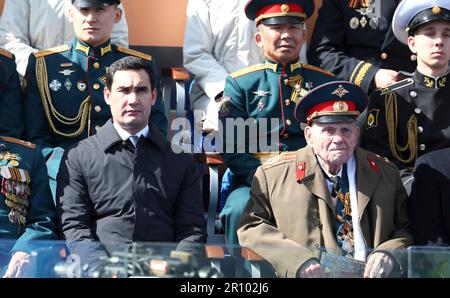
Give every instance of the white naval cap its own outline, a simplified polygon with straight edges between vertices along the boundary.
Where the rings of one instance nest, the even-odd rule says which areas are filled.
[[[395,10],[392,22],[392,29],[397,39],[406,45],[409,34],[420,25],[436,20],[446,20],[450,21],[450,0],[402,0]]]

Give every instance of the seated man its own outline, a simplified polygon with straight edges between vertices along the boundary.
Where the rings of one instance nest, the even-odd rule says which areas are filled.
[[[74,34],[73,28],[66,13],[71,5],[71,0],[5,0],[3,9],[0,20],[0,46],[10,51],[16,56],[17,70],[21,77],[24,76],[28,60],[31,53],[64,44],[68,44],[73,40]],[[128,28],[124,13],[119,23],[115,24],[111,37],[113,43],[128,47]],[[119,7],[123,10],[122,3]]]
[[[193,243],[203,242],[205,224],[203,206],[198,172],[195,167],[193,157],[187,154],[174,154],[170,144],[155,125],[149,122],[149,115],[157,97],[155,74],[147,62],[141,58],[128,56],[116,61],[109,67],[106,77],[105,100],[111,109],[112,117],[95,135],[83,140],[64,154],[57,178],[57,199],[58,217],[68,246],[72,253],[80,255],[82,262],[90,264],[112,252],[120,244],[129,244],[136,241],[180,242],[179,247],[189,246]]]
[[[111,36],[114,25],[120,21],[122,16],[122,11],[119,7],[121,0],[71,0],[71,4],[68,12],[75,34],[71,45],[63,45],[58,47],[37,52],[30,55],[26,73],[27,88],[23,101],[23,112],[24,130],[22,138],[37,144],[41,147],[46,160],[52,193],[55,194],[57,169],[64,149],[95,133],[111,116],[110,108],[103,100],[103,89],[105,82],[106,71],[114,61],[129,55],[144,58],[151,67],[156,69],[155,61],[151,56],[117,45],[111,44]],[[161,93],[159,80],[155,79],[158,92],[158,97],[151,116],[153,123],[165,133],[167,129],[167,119]]]
[[[0,274],[5,277],[23,277],[35,272],[26,272],[31,266],[30,252],[38,244],[34,240],[48,240],[57,239],[55,221],[56,214],[48,183],[45,163],[41,151],[35,148],[35,145],[15,138],[0,136],[0,173],[2,181],[2,188],[0,196]]]
[[[450,191],[450,147],[425,154],[417,159],[412,186],[411,194],[408,201],[409,213],[411,221],[411,230],[415,244],[422,245],[450,245],[450,199],[449,195]]]
[[[361,88],[349,82],[338,81],[321,85],[307,95],[296,107],[296,119],[303,123],[307,147],[292,153],[284,153],[268,161],[259,167],[253,180],[250,199],[239,224],[238,234],[240,245],[251,247],[259,255],[270,262],[280,277],[325,277],[325,270],[319,262],[320,249],[340,254],[367,263],[361,277],[380,277],[403,273],[406,269],[405,260],[401,251],[413,242],[408,230],[409,224],[406,207],[406,193],[395,166],[362,149],[356,147],[359,134],[356,118],[367,106],[367,97]],[[373,252],[368,254],[373,247]]]
[[[248,18],[255,21],[258,31],[255,35],[255,43],[263,49],[265,60],[260,63],[232,73],[226,80],[219,113],[220,124],[223,129],[223,158],[234,176],[230,194],[221,213],[221,218],[224,223],[227,244],[237,245],[237,224],[248,200],[251,181],[256,170],[263,160],[282,151],[292,151],[304,147],[306,143],[301,129],[294,121],[295,104],[301,100],[303,96],[315,86],[334,80],[334,75],[323,70],[300,62],[299,57],[302,46],[307,39],[305,21],[314,12],[314,2],[310,0],[291,0],[287,1],[275,0],[254,0],[248,2],[245,11]]]

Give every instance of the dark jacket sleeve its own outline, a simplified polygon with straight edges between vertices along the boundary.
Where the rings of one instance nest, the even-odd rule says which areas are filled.
[[[200,173],[196,168],[192,157],[188,155],[185,155],[185,161],[187,165],[185,172],[183,181],[179,191],[175,206],[175,212],[174,216],[175,222],[175,241],[180,242],[179,246],[191,243],[201,243],[205,241],[205,226],[204,209],[201,192],[200,183]]]
[[[30,175],[30,197],[29,195],[30,208],[27,215],[27,223],[24,228],[24,232],[17,241],[12,251],[19,251],[30,252],[30,241],[39,240],[52,240],[57,238],[55,221],[56,223],[56,212],[54,203],[50,191],[45,163],[40,149],[37,148],[34,152],[34,157],[32,169]]]
[[[14,55],[10,60],[6,60],[6,58],[1,57],[0,64],[0,107],[1,105],[0,114],[0,134],[3,136],[8,136],[18,138],[20,138],[23,128],[23,124],[21,115],[22,111],[22,97],[19,76],[16,70],[16,63],[15,65]]]
[[[64,154],[60,166],[57,178],[57,188],[56,195],[58,220],[60,225],[61,231],[66,239],[67,245],[71,253],[80,256],[82,262],[90,265],[95,264],[102,256],[106,256],[106,252],[101,245],[95,233],[91,218],[93,210],[88,192],[88,186],[82,171],[84,165],[82,161],[82,151],[77,148],[68,150]]]

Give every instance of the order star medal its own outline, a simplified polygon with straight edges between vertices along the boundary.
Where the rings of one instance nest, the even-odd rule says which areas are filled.
[[[259,90],[255,91],[252,93],[259,97],[264,97],[270,94],[270,93],[271,92],[262,90]]]

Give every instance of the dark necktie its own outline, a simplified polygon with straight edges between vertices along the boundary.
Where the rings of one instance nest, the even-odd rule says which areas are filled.
[[[347,255],[353,255],[354,245],[354,239],[352,221],[348,178],[346,165],[343,165],[342,176],[340,179],[338,176],[329,178],[333,181],[333,188],[331,192],[331,196],[336,199],[336,206],[335,213],[336,217],[335,224],[335,228],[336,238],[338,243]]]

